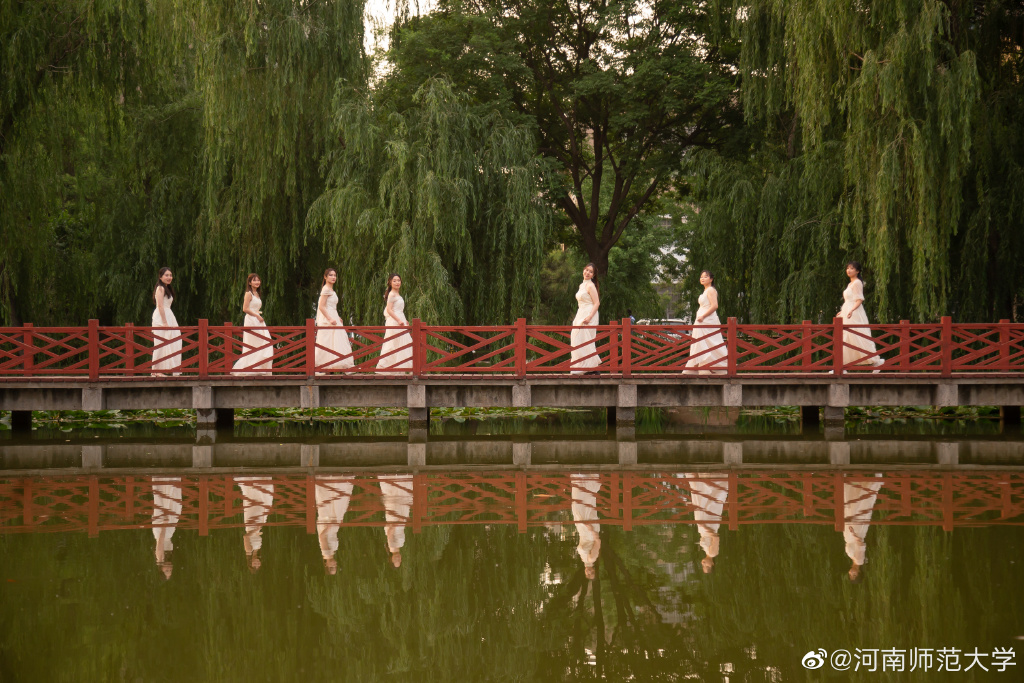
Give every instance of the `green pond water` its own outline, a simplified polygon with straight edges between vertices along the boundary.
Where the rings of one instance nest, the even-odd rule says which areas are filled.
[[[845,536],[833,524],[799,523],[763,515],[763,522],[719,527],[713,569],[704,573],[701,527],[693,523],[615,524],[583,519],[601,540],[591,580],[581,558],[580,516],[567,505],[531,527],[482,522],[406,527],[397,568],[380,514],[375,525],[339,528],[334,569],[328,572],[319,535],[299,524],[276,525],[273,503],[254,571],[240,514],[235,528],[175,528],[162,565],[155,559],[155,529],[51,531],[42,520],[37,531],[12,533],[20,473],[0,474],[0,583],[0,681],[303,681],[766,681],[1024,681],[1024,518],[959,526],[948,532],[936,524],[871,524],[862,535],[867,559],[858,582],[851,582]],[[599,416],[551,420],[436,421],[430,436],[518,435],[524,439],[603,435]],[[849,439],[868,436],[936,440],[954,438],[1021,439],[1002,435],[997,421],[913,421],[848,424]],[[238,423],[234,437],[388,438],[405,433],[404,420],[372,423]],[[24,443],[90,439],[189,440],[196,436],[191,427],[141,424],[116,430],[40,427]],[[657,420],[638,426],[637,434],[703,433],[736,437],[798,435],[791,420],[754,417],[726,427],[675,425]],[[806,668],[804,656],[817,650],[879,651],[875,671]],[[959,656],[960,671],[910,670],[914,648],[980,653],[985,657]],[[578,486],[589,470],[551,467],[549,474]],[[882,651],[904,652],[903,671],[882,665]],[[1014,475],[1017,469],[967,469],[969,477]],[[999,673],[991,653],[1012,651],[1012,665]],[[186,467],[152,483],[198,476]],[[35,483],[73,470],[24,474]],[[1004,494],[1017,501],[1024,494],[1016,478]],[[270,471],[253,462],[244,476],[269,476]],[[669,466],[665,478],[688,476]],[[898,462],[879,471],[902,472]]]

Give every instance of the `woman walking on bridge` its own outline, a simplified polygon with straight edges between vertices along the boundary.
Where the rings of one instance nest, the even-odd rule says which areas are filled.
[[[850,261],[846,266],[846,274],[851,281],[843,292],[844,304],[836,316],[841,318],[844,326],[843,337],[843,365],[881,366],[884,360],[876,354],[876,347],[871,335],[868,318],[863,305],[865,298],[860,262]]]
[[[180,375],[181,356],[182,344],[181,335],[177,321],[171,308],[174,299],[173,274],[170,268],[164,267],[158,271],[158,280],[153,294],[155,307],[152,317],[152,327],[168,329],[153,330],[154,340],[152,375],[161,377],[166,376],[166,371],[172,371],[175,376]]]
[[[272,369],[273,343],[268,331],[264,330],[260,332],[244,331],[242,337],[242,355],[233,365],[233,375],[257,375],[267,373]],[[245,316],[243,325],[247,328],[265,328],[266,324],[261,312],[262,300],[260,295],[261,279],[257,274],[251,273],[248,277],[242,307]]]
[[[404,311],[405,302],[399,292],[402,282],[401,278],[396,272],[389,275],[387,288],[384,295],[385,303],[384,315],[386,330],[377,368],[378,372],[385,370],[390,371],[382,374],[400,374],[393,371],[402,371],[407,372],[412,369],[412,336],[402,328],[409,326]]]
[[[727,349],[721,333],[717,327],[721,325],[717,312],[718,308],[717,291],[714,286],[714,276],[709,270],[703,270],[700,276],[700,282],[705,288],[698,300],[699,306],[694,324],[698,326],[716,326],[709,330],[693,330],[693,341],[689,349],[690,356],[683,374],[725,374]]]
[[[583,279],[575,296],[578,304],[578,311],[575,317],[570,335],[571,353],[571,374],[583,374],[590,368],[598,367],[601,361],[594,341],[597,333],[595,328],[599,323],[599,311],[600,299],[595,274],[595,267],[593,263],[588,263],[583,270]],[[596,375],[597,371],[589,371]]]
[[[325,370],[330,371],[352,368],[354,364],[351,345],[337,309],[339,298],[334,288],[337,281],[337,271],[333,268],[328,268],[324,273],[324,280],[317,306],[316,324],[318,328],[316,338],[315,362],[318,376]]]

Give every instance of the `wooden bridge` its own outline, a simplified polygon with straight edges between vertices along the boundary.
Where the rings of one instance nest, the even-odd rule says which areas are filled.
[[[565,472],[471,472],[270,474],[248,473],[243,479],[228,474],[92,475],[0,478],[0,534],[85,531],[94,536],[104,531],[171,525],[208,534],[211,530],[243,527],[246,505],[269,506],[268,526],[303,526],[312,534],[317,528],[318,504],[342,496],[347,498],[345,519],[332,522],[344,527],[408,525],[415,533],[428,526],[473,524],[514,525],[521,533],[532,527],[571,523],[570,508],[575,501],[596,508],[591,520],[628,529],[643,525],[695,524],[694,512],[702,510],[704,523],[717,519],[730,529],[752,524],[824,524],[843,529],[848,498],[875,492],[867,522],[884,525],[934,525],[950,531],[957,527],[1024,524],[1024,472],[927,472],[895,470],[877,473],[790,471],[676,473],[631,471],[582,474]],[[391,521],[385,520],[381,481],[400,487],[408,493],[408,514],[390,511]],[[575,500],[574,489],[584,478],[591,496]],[[159,483],[164,507],[154,501],[153,490]],[[259,496],[249,501],[239,483]],[[717,498],[717,509],[701,507]],[[699,495],[694,495],[694,482],[700,482]]]
[[[816,421],[823,406],[826,420],[842,420],[843,407],[872,405],[1001,405],[1006,420],[1019,423],[1024,396],[1024,324],[964,324],[944,317],[939,324],[898,324],[844,327],[839,317],[827,324],[741,325],[732,317],[722,326],[634,325],[627,319],[595,327],[594,349],[585,357],[572,360],[571,327],[528,325],[524,319],[507,326],[429,326],[415,319],[405,328],[347,327],[353,353],[342,355],[317,343],[315,325],[248,328],[257,343],[245,343],[242,327],[207,323],[170,329],[132,326],[33,327],[0,328],[0,410],[12,410],[15,429],[31,422],[30,410],[196,409],[200,423],[230,422],[234,408],[358,406],[408,408],[411,423],[427,423],[430,407],[606,407],[620,425],[633,422],[637,407],[794,405],[806,408],[805,417]],[[152,355],[181,345],[171,377],[154,377]],[[843,362],[856,337],[870,338],[878,349],[872,356]],[[717,332],[722,335],[722,344],[690,358],[693,341]],[[383,374],[380,370],[406,351],[412,355],[400,373]],[[402,344],[390,354],[380,356],[386,336],[398,334]],[[705,365],[700,375],[682,375],[690,359]],[[272,351],[271,368],[256,369],[258,354]],[[712,367],[709,352],[724,350],[727,358]],[[864,363],[874,357],[883,360],[878,368]],[[598,361],[592,368],[578,365],[589,358]]]

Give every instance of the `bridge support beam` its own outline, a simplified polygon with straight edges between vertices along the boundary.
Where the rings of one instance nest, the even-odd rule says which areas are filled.
[[[831,406],[826,406],[823,411],[824,415],[824,433],[826,441],[839,441],[845,439],[845,409],[841,407]]]
[[[517,441],[512,445],[513,465],[520,466],[529,466],[532,462],[532,443],[528,441],[523,442]]]
[[[11,428],[14,433],[30,433],[32,428],[32,410],[11,410]]]
[[[213,465],[213,445],[194,445],[192,448],[192,468],[211,468]]]
[[[829,448],[829,461],[831,465],[850,465],[850,444],[846,441],[833,441],[828,444]]]
[[[635,424],[638,392],[636,384],[621,384],[617,386],[616,405],[608,407],[608,426],[614,425],[616,429],[625,428],[633,428]]]
[[[425,442],[419,443],[410,442],[407,447],[407,466],[412,467],[422,467],[426,465],[426,451],[427,445]]]
[[[105,398],[102,388],[96,387],[86,387],[82,389],[82,411],[96,411],[105,409]]]
[[[102,468],[106,447],[102,445],[83,445],[82,450],[82,469],[97,468]]]
[[[742,465],[743,461],[743,442],[723,442],[723,464],[731,466]]]
[[[945,466],[957,466],[959,463],[959,443],[955,442],[941,442],[936,444],[935,443],[937,464]]]
[[[429,429],[430,410],[426,402],[426,389],[425,385],[416,383],[407,386],[407,403],[409,426],[410,430],[416,428]]]
[[[300,466],[305,467],[318,467],[320,459],[320,444],[302,444],[300,447]]]

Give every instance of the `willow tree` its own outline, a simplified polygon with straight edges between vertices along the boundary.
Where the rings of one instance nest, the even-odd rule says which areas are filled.
[[[311,316],[324,256],[304,249],[302,238],[307,211],[325,187],[319,164],[334,141],[330,112],[338,80],[361,86],[366,75],[363,48],[363,0],[334,0],[313,3],[300,0],[267,0],[256,4],[247,0],[176,0],[174,14],[176,46],[194,65],[195,92],[202,112],[200,158],[204,174],[203,210],[197,221],[198,246],[203,257],[201,273],[207,287],[206,309],[211,316],[217,311],[236,310],[246,272],[259,271],[267,284],[272,321],[294,321]]]
[[[314,277],[324,261],[324,254],[303,249],[302,232],[308,207],[324,186],[319,162],[330,144],[330,113],[336,81],[364,82],[362,1],[162,2],[99,0],[30,3],[0,2],[0,28],[6,48],[0,56],[0,262],[0,314],[6,322],[81,324],[91,316],[109,323],[148,320],[156,268],[170,264],[179,280],[178,318],[186,323],[205,316],[219,321],[238,308],[245,272],[258,270],[267,282],[271,322],[295,322],[311,315]]]
[[[114,2],[106,0],[41,1],[37,2],[0,2],[0,33],[5,48],[0,52],[0,320],[10,323],[33,318],[36,311],[89,306],[99,288],[59,286],[91,277],[88,249],[91,239],[79,218],[83,195],[73,161],[84,148],[100,139],[115,138],[122,125],[125,107],[138,102],[138,89],[146,76],[144,35],[148,10],[144,1]]]
[[[884,321],[905,318],[930,321],[948,313],[974,321],[1019,315],[1023,281],[1015,264],[1024,253],[1021,232],[1024,152],[1022,79],[1024,35],[1019,5],[998,0],[970,3],[919,0],[849,3],[759,0],[737,8],[734,29],[742,45],[743,104],[752,137],[747,156],[693,160],[699,212],[692,221],[692,258],[727,272],[727,305],[755,320],[829,318],[838,307],[844,261],[853,258],[865,263],[872,315]],[[742,245],[741,252],[728,252],[722,244]]]
[[[422,80],[439,74],[451,79],[482,109],[503,108],[535,131],[538,151],[546,160],[545,189],[548,200],[569,220],[579,244],[602,276],[608,272],[610,251],[629,230],[637,230],[635,219],[675,182],[682,156],[698,148],[720,145],[733,124],[735,76],[730,68],[735,46],[717,40],[723,9],[712,3],[671,0],[634,0],[582,3],[563,0],[541,3],[512,0],[442,0],[431,14],[399,23],[394,32],[389,57],[401,79],[392,87],[410,90]]]
[[[436,324],[505,324],[533,309],[537,301],[537,279],[549,214],[540,197],[538,164],[529,130],[512,124],[495,112],[478,113],[444,80],[428,80],[404,108],[380,90],[358,100],[340,94],[333,124],[344,145],[327,155],[328,186],[309,211],[309,230],[338,264],[344,308],[364,324],[379,324],[388,273],[402,274],[408,314]]]

